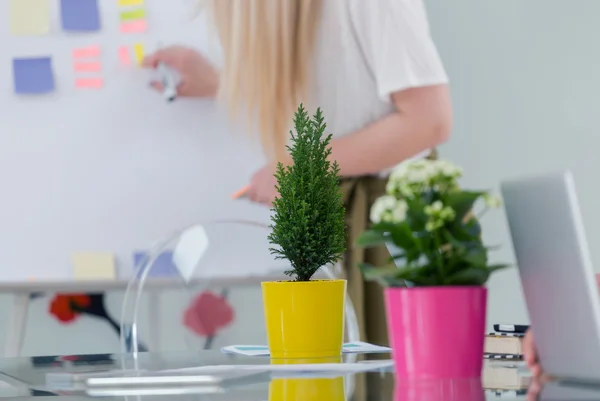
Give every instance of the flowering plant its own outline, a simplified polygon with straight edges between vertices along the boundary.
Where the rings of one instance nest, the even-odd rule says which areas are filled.
[[[403,163],[392,172],[387,183],[386,194],[377,199],[371,209],[370,218],[373,225],[359,237],[358,245],[369,248],[388,244],[400,251],[391,256],[391,266],[377,267],[366,265],[361,266],[365,279],[378,282],[385,286],[404,286],[408,284],[419,286],[484,285],[493,271],[508,267],[502,264],[496,265],[488,263],[488,252],[491,248],[484,245],[481,238],[480,218],[488,209],[500,207],[500,200],[486,191],[466,191],[459,187],[458,180],[462,175],[462,170],[451,162],[442,160],[417,160]],[[484,200],[485,208],[476,215],[473,210],[478,199]]]

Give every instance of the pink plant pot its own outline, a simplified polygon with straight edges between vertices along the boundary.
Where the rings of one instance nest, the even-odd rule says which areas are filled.
[[[424,380],[455,379],[480,377],[483,364],[483,352],[486,317],[487,288],[483,287],[433,287],[389,288],[385,290],[387,318],[390,343],[392,347],[397,379]]]
[[[472,378],[470,379],[455,379],[400,381],[396,385],[394,393],[394,401],[485,401],[485,394],[482,383],[480,378]]]

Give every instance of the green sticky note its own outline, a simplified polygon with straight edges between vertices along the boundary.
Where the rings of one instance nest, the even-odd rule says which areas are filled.
[[[146,18],[146,13],[145,9],[134,9],[136,10],[123,11],[120,15],[121,21],[128,21],[144,19]]]

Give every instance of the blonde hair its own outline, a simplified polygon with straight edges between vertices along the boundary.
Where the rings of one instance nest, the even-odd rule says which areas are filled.
[[[237,115],[243,114],[251,121],[257,123],[263,149],[268,156],[280,159],[284,154],[293,115],[300,102],[306,99],[314,45],[314,40],[319,19],[321,0],[207,0],[206,5],[224,51],[224,66],[221,73],[219,95],[226,103],[231,113]]]

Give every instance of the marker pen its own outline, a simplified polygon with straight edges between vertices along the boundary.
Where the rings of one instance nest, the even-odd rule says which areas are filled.
[[[173,102],[177,97],[177,87],[179,83],[177,72],[162,62],[159,62],[156,69],[160,77],[161,82],[163,86],[163,96],[167,102]],[[158,42],[157,49],[161,49],[163,44],[159,43]]]
[[[157,66],[157,70],[160,76],[163,87],[163,97],[169,102],[173,102],[177,97],[177,86],[178,84],[175,76],[175,72],[169,67],[162,62],[159,62]]]

